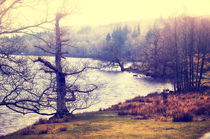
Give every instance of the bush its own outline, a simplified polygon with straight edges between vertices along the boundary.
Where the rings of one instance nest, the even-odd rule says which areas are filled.
[[[161,94],[156,93],[150,94],[144,97],[140,96],[136,97],[135,98],[131,100],[127,100],[126,102],[115,105],[108,109],[110,110],[117,110],[119,116],[128,115],[139,116],[143,115],[150,118],[163,120],[167,119],[171,120],[175,122],[186,122],[193,121],[193,118],[199,116],[210,116],[210,95],[207,95],[196,92],[192,92],[192,93],[171,94],[167,94],[164,99],[163,100],[163,95],[166,95],[165,93],[161,93]],[[156,118],[158,117],[163,117],[161,118]]]
[[[58,129],[60,130],[58,131],[67,131],[67,127],[62,127]]]
[[[208,111],[205,107],[201,107],[199,108],[195,111],[196,116],[197,115],[201,115],[209,112]]]
[[[38,121],[33,124],[34,125],[46,124],[49,123],[48,119],[46,119],[40,118]]]
[[[189,113],[181,113],[177,114],[174,114],[173,117],[173,122],[188,122],[193,121],[193,116]]]
[[[25,128],[21,131],[21,135],[31,135],[36,133],[32,130],[31,131],[31,127],[27,127]]]
[[[40,130],[38,134],[47,134],[48,132],[48,130]]]

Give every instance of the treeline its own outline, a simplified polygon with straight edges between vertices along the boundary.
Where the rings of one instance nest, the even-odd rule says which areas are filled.
[[[116,31],[115,35],[116,37],[123,36],[123,33],[121,29],[126,28],[127,30],[126,37],[125,34],[121,41],[125,41],[124,46],[126,46],[123,51],[128,51],[126,55],[127,55],[131,52],[136,52],[136,50],[134,50],[139,43],[140,42],[139,40],[137,44],[138,37],[141,31],[140,30],[140,24],[136,23],[131,23],[128,25],[126,24],[125,23],[123,27],[122,24],[115,24],[107,25],[96,27],[92,27],[88,26],[76,28],[72,27],[73,28],[72,30],[69,26],[63,29],[65,33],[65,37],[69,37],[72,39],[68,42],[72,45],[65,45],[64,50],[68,52],[65,56],[72,57],[93,58],[97,58],[101,59],[104,54],[104,50],[106,49],[106,38],[107,34],[109,34],[112,40],[112,32]],[[25,47],[25,49],[21,51],[23,54],[28,55],[46,55],[43,51],[38,48],[33,46],[44,45],[43,42],[39,41],[39,38],[43,37],[51,42],[54,42],[53,37],[54,37],[52,33],[48,32],[42,32],[37,34],[29,35],[25,34],[21,37],[19,37],[19,41],[22,41],[22,43]],[[14,38],[15,37],[9,39],[11,39],[11,42]],[[133,57],[133,54],[129,54],[132,55]]]
[[[200,17],[180,16],[166,19],[162,19],[156,20],[152,26],[145,34],[141,34],[139,25],[131,31],[127,26],[115,28],[112,32],[107,34],[103,47],[101,50],[101,59],[109,61],[118,64],[121,69],[121,71],[137,69],[137,72],[143,73],[156,78],[164,78],[171,79],[174,85],[174,91],[178,92],[183,91],[199,90],[202,84],[201,80],[204,72],[209,71],[209,67],[208,64],[210,56],[210,19],[207,17]],[[134,61],[141,62],[141,64],[136,64],[130,69],[124,69],[124,64],[129,61]]]
[[[199,90],[201,86],[201,82],[202,76],[205,71],[209,70],[209,67],[205,67],[205,63],[208,59],[209,62],[210,52],[210,18],[197,17],[181,16],[180,17],[176,17],[165,20],[163,25],[158,27],[155,26],[149,30],[146,36],[146,40],[147,44],[142,52],[142,57],[144,68],[147,67],[147,68],[153,76],[163,77],[161,78],[169,77],[173,80],[174,86],[174,90],[178,92],[182,91]]]
[[[149,29],[144,27],[140,24],[125,25],[118,24],[110,26],[101,27],[101,30],[96,30],[92,27],[84,27],[77,30],[73,30],[65,29],[66,35],[72,38],[69,46],[65,46],[66,56],[73,57],[89,57],[96,58],[118,65],[121,69],[121,71],[125,71],[124,64],[128,62],[141,62],[141,64],[132,67],[137,69],[137,71],[151,76],[157,78],[170,78],[174,84],[174,90],[179,92],[180,91],[199,90],[202,84],[203,73],[210,70],[208,65],[210,54],[209,55],[210,25],[210,21],[209,17],[198,17],[180,16],[166,19],[160,18],[149,23],[153,23]],[[26,45],[26,50],[22,53],[33,55],[44,55],[43,51],[33,46],[42,45],[32,36],[28,36],[24,35],[22,38],[23,45]],[[36,34],[36,36],[44,37],[47,39],[53,38],[51,34],[47,33]],[[51,40],[53,43],[55,40]]]

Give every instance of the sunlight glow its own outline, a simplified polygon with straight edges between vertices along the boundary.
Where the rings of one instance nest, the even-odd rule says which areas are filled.
[[[65,5],[65,10],[70,11],[71,15],[67,20],[66,24],[77,25],[95,25],[106,24],[114,22],[119,22],[135,20],[146,19],[173,16],[185,13],[186,14],[195,16],[206,15],[210,15],[210,0],[76,0],[66,0],[66,4],[62,4],[60,0],[52,0],[48,6],[48,12],[49,16],[52,15],[59,10],[62,5]],[[43,9],[47,7],[43,3],[36,6],[35,11],[39,13],[40,16],[44,11]]]
[[[146,19],[157,18],[161,16],[164,17],[172,16],[177,14],[184,13],[192,15],[205,15],[210,14],[210,1],[208,0],[81,0],[81,3],[83,3],[83,6],[81,15],[79,15],[81,20],[86,21],[83,19],[87,19],[86,22],[92,24],[103,24],[105,23],[116,22],[134,20]]]

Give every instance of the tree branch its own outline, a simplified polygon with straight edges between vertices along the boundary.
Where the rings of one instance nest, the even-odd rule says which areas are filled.
[[[51,69],[55,72],[57,72],[58,71],[55,66],[54,66],[49,62],[45,60],[40,57],[38,59],[33,62],[41,62],[42,63],[47,67]]]
[[[0,6],[1,5],[7,1],[5,0],[1,0],[0,2]]]
[[[37,48],[38,48],[47,53],[51,54],[55,54],[55,52],[51,52],[51,51],[45,49],[45,48],[38,46],[33,46]]]
[[[51,20],[53,21],[45,21],[38,24],[32,25],[27,26],[18,28],[13,30],[0,32],[0,35],[14,33],[23,33],[19,31],[25,30],[31,28],[35,28],[46,23],[50,23],[55,20]]]
[[[37,110],[31,109],[27,107],[20,106],[14,103],[9,103],[11,104],[7,104],[6,107],[18,113],[25,114],[31,113],[35,113],[41,115],[46,115],[51,116],[49,115],[53,115],[56,113],[42,113]],[[10,106],[10,105],[26,110],[30,111],[28,112],[20,111],[15,109]]]
[[[90,85],[94,86],[94,88],[89,90],[78,90],[80,89],[71,90],[74,92],[85,93],[89,93],[93,91],[99,87],[93,84]]]
[[[78,71],[71,73],[63,73],[66,75],[73,75],[78,74],[82,72],[86,69],[87,69],[87,67],[83,67],[83,69],[82,69],[79,71]]]
[[[66,102],[75,101],[76,99],[76,95],[75,97],[74,91],[71,91],[72,97],[70,98],[66,98],[65,100]]]
[[[1,20],[0,21],[2,20],[3,16],[5,16],[6,13],[16,5],[14,4],[16,4],[22,0],[16,0],[14,1],[5,9],[1,11],[0,12],[0,18]],[[1,5],[6,2],[4,1],[5,0],[1,1],[0,5]],[[1,23],[2,22],[0,22],[0,23]],[[1,33],[0,32],[0,34],[1,34]]]

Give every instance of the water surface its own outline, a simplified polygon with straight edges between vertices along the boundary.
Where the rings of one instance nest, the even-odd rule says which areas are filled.
[[[85,76],[90,82],[94,82],[96,84],[100,84],[100,88],[94,92],[98,95],[97,103],[87,109],[80,111],[75,111],[76,113],[81,112],[97,111],[101,108],[104,109],[110,107],[110,106],[124,101],[140,95],[144,96],[149,93],[157,91],[159,92],[165,89],[172,89],[172,85],[170,83],[157,81],[149,77],[140,74],[136,76],[132,73],[124,72],[120,72],[118,68],[105,68],[107,69],[100,70],[96,69],[87,71]],[[0,135],[2,135],[13,132],[24,127],[33,123],[41,117],[45,117],[36,114],[32,114],[22,115],[14,112],[5,108],[6,107],[1,107],[0,114]],[[81,61],[84,61],[94,65],[100,61],[88,59],[68,58],[72,65],[82,63]]]

